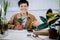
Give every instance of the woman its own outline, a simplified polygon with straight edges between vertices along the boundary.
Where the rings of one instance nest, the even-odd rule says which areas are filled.
[[[16,22],[16,20],[21,18],[25,20],[22,20],[25,22],[22,22],[22,24],[24,27],[25,28],[29,30],[30,29],[34,29],[38,24],[37,20],[32,14],[28,13],[28,9],[29,5],[28,1],[24,0],[20,0],[18,3],[18,5],[20,9],[20,13],[18,13],[13,16],[12,17],[10,21],[9,22],[8,28],[17,29],[18,29],[20,28],[14,25],[18,24]]]

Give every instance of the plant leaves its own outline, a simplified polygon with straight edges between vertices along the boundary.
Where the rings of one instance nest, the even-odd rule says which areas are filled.
[[[60,17],[57,15],[54,16],[48,19],[48,21],[49,25],[50,25],[56,22]]]
[[[8,1],[5,2],[4,0],[4,10],[5,14],[4,15],[6,16],[7,9],[8,5]]]
[[[47,19],[41,16],[40,15],[40,19],[45,23],[47,23]]]
[[[57,17],[55,18],[50,21],[49,20],[49,25],[50,25],[56,22],[59,18],[60,17]]]
[[[37,30],[39,30],[44,29],[48,27],[48,24],[46,23],[42,23],[44,24],[39,24],[41,25],[37,26]]]
[[[55,15],[56,14],[50,13],[46,14],[46,16],[47,20]]]

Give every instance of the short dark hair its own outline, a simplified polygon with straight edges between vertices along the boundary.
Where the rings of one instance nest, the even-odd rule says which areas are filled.
[[[52,13],[52,9],[48,9],[47,11],[47,15],[49,13]]]
[[[20,4],[25,3],[26,3],[28,7],[29,5],[29,4],[27,0],[21,0],[19,1],[18,2],[18,6],[20,6]]]

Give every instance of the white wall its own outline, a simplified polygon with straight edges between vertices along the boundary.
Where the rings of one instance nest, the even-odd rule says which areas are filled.
[[[42,22],[39,17],[40,16],[44,16],[45,17],[46,12],[49,8],[53,9],[54,12],[58,12],[59,7],[58,2],[58,0],[28,0],[29,4],[29,12],[33,14],[38,20],[40,23]],[[11,16],[18,12],[19,12],[19,8],[17,4],[18,0],[8,0],[10,4],[10,7],[8,9],[7,16],[6,16],[8,21],[9,21]]]

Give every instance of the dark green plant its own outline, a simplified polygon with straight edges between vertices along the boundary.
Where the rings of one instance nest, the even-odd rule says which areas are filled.
[[[41,20],[45,23],[40,24],[37,28],[37,30],[40,30],[48,27],[47,19],[41,16],[40,15]]]
[[[40,16],[40,19],[44,22],[37,27],[37,30],[40,30],[49,27],[50,29],[52,29],[52,26],[54,27],[55,25],[53,23],[55,23],[60,18],[60,13],[57,14],[54,16],[48,19],[47,19],[47,15],[45,19],[43,16]],[[53,25],[52,25],[53,24]]]
[[[4,2],[4,5],[1,5],[4,7],[1,7],[0,12],[0,34],[4,34],[4,33],[7,29],[7,24],[5,23],[6,19],[6,15],[8,6],[8,1],[4,0],[3,4]],[[4,16],[2,18],[2,13]]]

